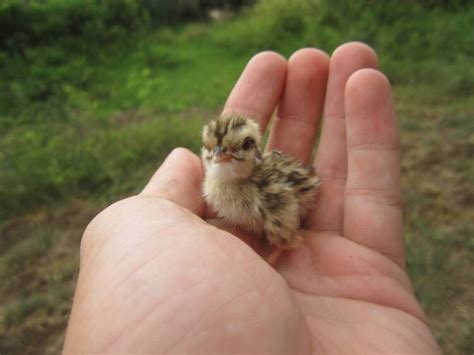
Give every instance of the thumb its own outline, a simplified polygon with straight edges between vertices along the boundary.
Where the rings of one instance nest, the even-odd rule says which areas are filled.
[[[176,148],[171,152],[140,194],[140,196],[157,197],[164,198],[177,204],[189,210],[200,217],[204,216],[205,206],[201,186],[203,178],[203,171],[200,159],[189,150],[182,148]]]

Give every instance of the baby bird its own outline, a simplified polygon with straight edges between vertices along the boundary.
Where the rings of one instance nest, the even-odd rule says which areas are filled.
[[[320,179],[316,176],[312,167],[305,167],[298,161],[275,150],[261,154],[261,137],[258,124],[245,116],[234,114],[227,114],[212,120],[204,126],[202,134],[203,143],[202,156],[206,171],[203,190],[206,201],[227,224],[258,235],[264,234],[272,246],[284,249],[293,248],[303,240],[297,233],[300,226],[300,221],[313,206],[315,196],[320,184]]]

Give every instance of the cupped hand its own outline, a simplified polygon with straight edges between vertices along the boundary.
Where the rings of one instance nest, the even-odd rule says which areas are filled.
[[[99,214],[86,229],[81,247],[80,273],[64,346],[65,353],[141,353],[338,354],[349,353],[372,354],[440,354],[404,268],[399,166],[399,141],[389,83],[377,69],[376,54],[364,44],[350,43],[337,48],[330,60],[323,52],[313,49],[302,49],[293,54],[288,62],[275,53],[260,53],[249,62],[228,99],[224,111],[241,113],[258,120],[263,130],[277,107],[278,111],[268,142],[268,149],[278,149],[310,164],[320,116],[325,116],[314,164],[323,181],[316,208],[304,223],[304,245],[284,253],[274,269],[264,261],[251,237],[220,229],[205,221],[209,215],[201,194],[203,171],[199,158],[184,149],[173,150],[140,195],[117,202]]]

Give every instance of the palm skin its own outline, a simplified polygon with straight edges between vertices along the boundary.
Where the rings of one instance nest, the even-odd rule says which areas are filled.
[[[377,60],[372,50],[362,44],[352,43],[340,47],[333,55],[330,62],[324,53],[311,49],[297,51],[287,62],[274,53],[261,53],[251,60],[228,99],[224,111],[236,111],[258,119],[263,128],[277,105],[279,118],[273,126],[268,145],[309,163],[320,115],[324,111],[325,120],[315,163],[323,182],[316,209],[309,217],[300,233],[305,237],[304,245],[283,254],[275,268],[270,267],[259,254],[265,253],[252,236],[220,227],[206,208],[201,191],[203,172],[199,159],[189,151],[179,149],[172,152],[140,195],[119,202],[106,209],[93,220],[86,230],[81,247],[81,269],[63,352],[201,353],[206,354],[234,353],[329,354],[359,353],[364,354],[434,354],[440,351],[429,330],[404,268],[399,182],[398,139],[388,83],[382,74],[374,70]]]

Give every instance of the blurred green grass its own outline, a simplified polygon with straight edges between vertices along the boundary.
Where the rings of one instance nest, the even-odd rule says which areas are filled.
[[[403,192],[406,208],[407,266],[418,296],[427,312],[437,338],[448,354],[469,354],[473,351],[474,297],[473,255],[474,251],[472,218],[473,206],[474,98],[474,34],[474,6],[464,1],[418,1],[406,6],[392,0],[383,2],[370,0],[355,2],[320,0],[265,0],[222,23],[197,23],[159,26],[131,0],[118,0],[109,2],[125,6],[118,19],[113,7],[94,8],[95,2],[48,0],[41,5],[30,27],[24,24],[21,36],[0,37],[0,279],[5,280],[0,285],[0,353],[58,353],[75,284],[80,236],[84,227],[99,209],[114,200],[138,191],[170,150],[179,145],[198,151],[200,127],[205,120],[217,113],[248,59],[260,50],[276,50],[287,57],[302,46],[316,46],[330,53],[341,43],[352,40],[366,41],[380,54],[381,67],[393,84],[402,133]],[[7,2],[0,6],[0,20],[9,14]],[[81,24],[71,30],[71,23]],[[8,0],[16,6],[21,2]]]
[[[463,11],[443,11],[436,7],[430,11],[421,5],[400,6],[395,2],[363,2],[353,3],[298,0],[288,5],[285,0],[263,1],[243,15],[225,23],[213,26],[200,24],[157,31],[138,30],[127,35],[123,31],[110,43],[98,47],[87,32],[78,38],[61,38],[56,42],[23,47],[18,52],[0,51],[0,104],[1,112],[0,127],[2,134],[0,168],[0,194],[3,198],[0,217],[9,217],[72,193],[104,190],[125,171],[159,156],[152,155],[182,144],[194,147],[191,141],[174,137],[186,136],[177,124],[165,125],[170,117],[187,112],[192,120],[192,109],[215,111],[222,103],[245,62],[257,51],[272,49],[288,55],[301,46],[317,46],[330,52],[340,43],[350,40],[361,40],[370,43],[380,54],[383,69],[394,83],[410,83],[415,77],[417,84],[433,85],[446,96],[471,95],[474,81],[474,68],[469,62],[474,56],[473,36],[469,25],[474,23],[474,13],[472,5]],[[154,118],[141,121],[120,119],[125,111]],[[124,141],[133,143],[126,149],[121,149]],[[163,130],[154,136],[146,133],[154,130]]]

